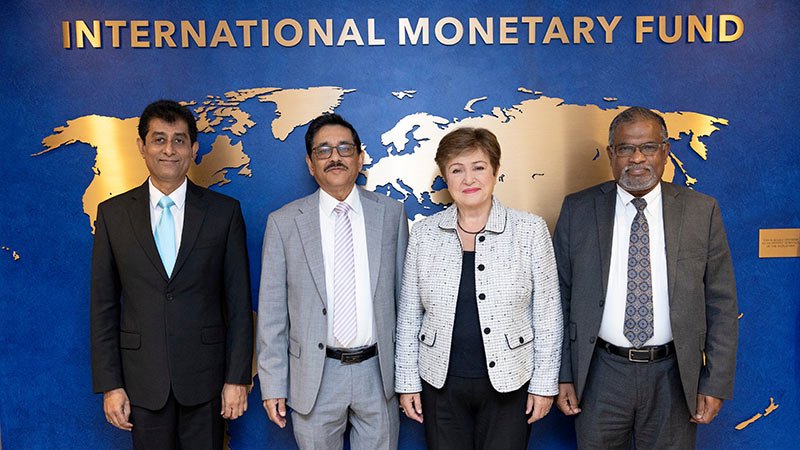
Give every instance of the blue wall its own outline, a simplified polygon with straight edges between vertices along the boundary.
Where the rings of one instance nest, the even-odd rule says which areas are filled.
[[[720,202],[734,260],[742,315],[735,399],[726,403],[719,417],[699,432],[700,448],[786,448],[794,445],[792,432],[800,418],[798,399],[800,308],[800,259],[758,259],[758,229],[800,227],[800,165],[796,143],[800,142],[800,66],[798,62],[800,7],[793,1],[590,2],[377,2],[214,2],[65,0],[60,2],[14,2],[0,11],[3,143],[0,188],[0,245],[10,248],[0,251],[0,427],[5,448],[128,448],[130,436],[104,423],[101,396],[91,394],[88,334],[89,263],[93,236],[82,203],[83,192],[92,180],[95,149],[80,141],[35,158],[30,156],[45,149],[41,141],[68,120],[92,114],[124,118],[137,116],[149,101],[163,97],[190,100],[251,87],[339,86],[357,90],[346,95],[337,110],[356,125],[373,158],[385,151],[379,138],[403,117],[419,111],[447,118],[470,116],[462,108],[469,99],[488,95],[487,104],[508,108],[525,98],[516,89],[524,86],[572,104],[608,107],[639,104],[665,111],[693,111],[728,119],[729,125],[706,139],[710,158],[704,162],[688,150],[687,140],[673,142],[673,149],[691,164],[697,190],[715,196]],[[307,38],[294,47],[260,45],[260,28],[254,28],[252,48],[243,48],[240,29],[233,31],[239,47],[130,48],[130,25],[122,31],[122,46],[113,48],[109,28],[104,27],[102,48],[64,49],[61,21],[91,20],[207,20],[209,43],[218,20],[269,19],[271,27],[287,16],[305,24],[309,18],[332,18],[338,31],[346,18],[353,18],[367,41],[367,18],[375,18],[377,37],[385,39],[385,45],[308,46]],[[254,284],[260,269],[260,246],[266,215],[286,202],[310,192],[316,187],[303,166],[302,128],[279,142],[268,127],[276,105],[253,103],[251,113],[259,124],[242,137],[251,160],[251,179],[229,174],[232,183],[214,189],[243,200]],[[735,42],[660,42],[657,33],[646,35],[642,44],[635,44],[635,16],[681,17],[732,14],[742,18],[745,33]],[[527,28],[517,23],[519,44],[443,45],[432,36],[435,22],[444,16],[485,18],[541,16],[536,44],[527,44]],[[267,422],[256,386],[250,397],[250,411],[231,425],[231,449],[294,448],[291,434]],[[616,16],[623,16],[609,45],[595,22],[595,44],[542,43],[550,18],[561,17],[571,38],[574,16]],[[572,422],[555,411],[533,428],[532,448],[573,448]],[[399,46],[398,18],[431,18],[431,43]],[[422,428],[405,420],[401,432],[401,449],[423,448]],[[779,408],[739,432],[733,427],[766,408],[773,396]],[[389,91],[418,90],[413,100],[396,101]],[[203,135],[200,143],[208,149],[213,139]]]

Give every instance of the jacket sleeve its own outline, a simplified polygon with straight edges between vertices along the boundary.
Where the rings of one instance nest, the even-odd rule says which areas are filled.
[[[124,386],[119,341],[121,307],[120,300],[121,291],[119,275],[106,224],[104,208],[102,204],[98,208],[92,258],[90,305],[91,351],[91,360],[93,380],[93,389],[97,394]]]
[[[285,251],[281,233],[274,215],[270,215],[268,219],[263,243],[257,326],[257,342],[258,370],[262,395],[262,399],[281,398],[288,398],[288,373],[289,369],[288,354],[288,338],[289,324],[287,286],[287,273]]]
[[[706,320],[705,365],[701,371],[698,392],[718,398],[729,399],[733,397],[733,383],[735,368],[738,337],[738,311],[735,281],[731,256],[718,204],[713,200],[709,233],[708,257],[704,275]]]
[[[225,382],[233,384],[248,384],[252,383],[253,325],[249,262],[247,250],[245,225],[239,203],[237,201],[229,225],[226,243],[224,267],[224,286],[227,323],[226,356],[226,367]]]
[[[529,385],[528,392],[536,395],[551,396],[558,394],[559,369],[561,362],[561,355],[564,330],[558,276],[552,243],[545,221],[537,216],[534,224],[532,264],[533,284],[533,294],[532,321],[534,329],[534,366],[533,375]]]
[[[402,277],[401,291],[398,306],[396,347],[395,352],[395,390],[399,393],[416,393],[422,390],[418,361],[419,347],[417,336],[421,327],[424,311],[418,289],[417,261],[418,251],[417,233],[412,230],[408,245]]]
[[[569,198],[563,202],[560,214],[555,228],[553,241],[559,282],[563,320],[563,341],[561,355],[561,363],[559,377],[559,381],[563,383],[573,383],[571,356],[571,345],[569,329],[570,325],[572,272],[569,246],[570,218]]]

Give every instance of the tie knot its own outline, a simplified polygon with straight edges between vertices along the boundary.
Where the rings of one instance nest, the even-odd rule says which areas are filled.
[[[637,210],[637,211],[642,212],[643,212],[647,205],[646,199],[637,197],[632,200],[632,202]]]
[[[352,209],[350,205],[345,202],[341,202],[334,208],[334,212],[338,215],[346,214]]]
[[[168,196],[164,196],[159,200],[158,204],[161,208],[165,210],[169,208],[174,205],[174,201]]]

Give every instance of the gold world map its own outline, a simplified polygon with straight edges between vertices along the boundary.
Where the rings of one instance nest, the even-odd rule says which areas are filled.
[[[626,106],[601,107],[596,105],[569,104],[562,100],[520,86],[516,91],[525,98],[516,104],[505,106],[489,106],[491,113],[475,114],[473,107],[487,105],[488,97],[465,99],[465,117],[450,120],[427,112],[419,112],[402,117],[392,128],[382,133],[380,143],[366,143],[368,149],[363,172],[366,177],[365,189],[393,191],[406,199],[440,205],[448,204],[450,200],[433,159],[439,139],[453,128],[464,126],[484,127],[496,134],[503,151],[496,194],[506,205],[541,215],[553,227],[564,195],[612,178],[605,152],[609,122]],[[246,109],[248,101],[275,103],[275,114],[270,120],[272,137],[280,142],[320,114],[334,111],[357,90],[331,86],[296,89],[268,87],[234,90],[219,96],[208,96],[203,100],[185,102],[197,115],[199,132],[215,136],[210,148],[190,170],[189,177],[200,186],[219,186],[230,182],[230,170],[243,177],[259,176],[249,168],[251,148],[245,148],[242,137],[258,123]],[[97,205],[104,200],[141,184],[148,173],[136,146],[138,117],[124,118],[88,115],[69,120],[41,141],[45,149],[32,156],[39,156],[80,141],[96,149],[93,179],[83,194],[83,208],[93,229]],[[726,119],[695,112],[663,112],[671,140],[688,139],[691,151],[703,160],[707,159],[708,149],[702,140],[729,123]],[[664,181],[673,181],[676,169],[683,173],[688,186],[697,181],[677,156],[671,154],[663,177]],[[413,101],[416,90],[387,93],[387,101]],[[418,219],[422,213],[414,213],[410,219]],[[383,146],[381,151],[371,149]]]

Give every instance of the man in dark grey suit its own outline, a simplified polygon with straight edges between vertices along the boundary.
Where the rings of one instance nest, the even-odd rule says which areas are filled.
[[[91,348],[94,391],[104,393],[104,412],[108,423],[132,433],[134,449],[221,449],[224,435],[223,419],[237,419],[246,409],[251,373],[253,325],[245,226],[238,201],[193,184],[186,176],[198,150],[196,121],[190,110],[173,101],[162,100],[149,105],[140,117],[138,147],[151,176],[142,185],[99,204],[92,262],[91,297]]]
[[[629,449],[632,441],[637,448],[694,448],[697,424],[709,424],[718,413],[724,399],[732,398],[737,342],[737,301],[731,257],[718,206],[713,198],[673,184],[660,182],[669,153],[667,127],[661,116],[645,108],[633,107],[622,112],[611,122],[607,152],[616,182],[607,182],[566,197],[553,235],[565,317],[565,334],[557,405],[564,414],[574,415],[579,449]]]
[[[270,420],[282,428],[286,426],[287,404],[294,410],[292,418],[295,437],[300,449],[341,449],[347,423],[351,422],[350,443],[353,450],[397,449],[400,412],[394,388],[394,344],[396,317],[395,306],[407,243],[407,220],[402,203],[354,186],[365,156],[354,127],[336,114],[325,114],[312,121],[305,136],[308,169],[321,188],[308,196],[288,204],[269,215],[264,239],[258,313],[258,368],[264,406]]]

